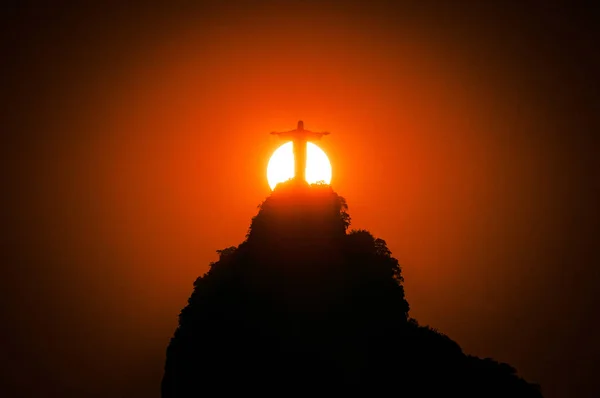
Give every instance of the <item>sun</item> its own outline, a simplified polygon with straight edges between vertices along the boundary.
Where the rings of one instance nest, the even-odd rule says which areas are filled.
[[[288,180],[294,177],[294,161],[293,144],[291,141],[282,145],[274,151],[268,163],[267,170],[267,178],[270,188],[274,189],[277,184]],[[323,181],[327,184],[330,184],[332,175],[332,168],[329,159],[323,150],[313,143],[307,142],[306,168],[305,173],[307,182],[311,184]]]

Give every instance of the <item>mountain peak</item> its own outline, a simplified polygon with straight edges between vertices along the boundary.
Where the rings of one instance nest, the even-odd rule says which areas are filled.
[[[409,305],[405,298],[401,268],[384,241],[365,230],[349,230],[350,218],[346,201],[327,185],[312,185],[290,182],[279,185],[259,207],[258,213],[252,220],[246,240],[239,245],[218,251],[219,258],[205,275],[197,279],[187,306],[181,311],[179,325],[168,347],[162,390],[163,398],[187,397],[218,390],[222,393],[250,392],[289,395],[301,389],[308,392],[327,390],[341,394],[393,390],[405,396],[426,396],[455,394],[465,397],[542,397],[538,387],[521,379],[509,365],[465,355],[458,344],[445,335],[408,317]]]

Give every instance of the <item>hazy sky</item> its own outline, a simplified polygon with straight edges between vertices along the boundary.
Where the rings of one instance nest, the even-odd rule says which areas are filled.
[[[384,240],[401,263],[412,316],[445,332],[469,353],[511,363],[528,380],[541,383],[546,397],[597,397],[600,346],[593,325],[598,316],[599,176],[595,153],[599,100],[597,40],[593,29],[600,21],[588,10],[539,2],[492,5],[488,2],[423,4],[288,1],[284,2],[207,2],[203,6],[49,8],[44,6],[2,10],[2,73],[5,198],[3,225],[7,228],[2,273],[2,311],[5,352],[1,358],[10,396],[158,397],[166,346],[196,277],[206,272],[218,249],[241,243],[260,202],[270,193],[265,174],[269,155],[282,143],[269,131],[292,129],[301,118],[309,130],[332,132],[320,144],[332,160],[334,189],[347,199],[354,228],[365,228]]]

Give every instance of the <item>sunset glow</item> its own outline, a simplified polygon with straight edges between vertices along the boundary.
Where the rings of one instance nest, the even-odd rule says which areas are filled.
[[[269,161],[267,168],[267,178],[270,188],[274,189],[277,184],[293,178],[294,174],[294,163],[293,144],[291,141],[282,145],[275,150]],[[321,181],[330,184],[332,175],[332,168],[329,159],[323,150],[313,143],[307,142],[307,149],[306,181],[311,184]]]

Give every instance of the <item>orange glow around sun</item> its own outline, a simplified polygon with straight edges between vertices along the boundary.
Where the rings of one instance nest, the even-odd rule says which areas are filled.
[[[294,161],[293,144],[291,141],[282,145],[274,151],[269,161],[267,168],[267,178],[270,188],[274,189],[277,184],[288,180],[294,177]],[[306,180],[309,184],[320,182],[324,182],[330,185],[332,174],[332,168],[329,159],[323,150],[313,143],[307,142],[306,176]]]

